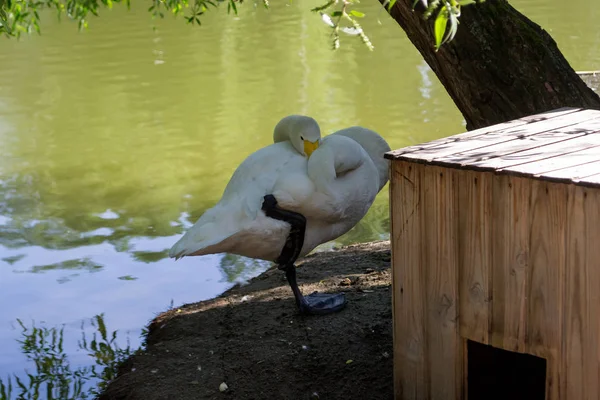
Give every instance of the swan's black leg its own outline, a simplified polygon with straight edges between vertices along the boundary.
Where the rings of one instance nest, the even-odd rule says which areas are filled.
[[[337,294],[322,294],[315,292],[305,297],[302,294],[297,284],[296,277],[296,268],[294,264],[300,253],[303,246],[306,226],[306,219],[302,214],[282,209],[277,206],[277,201],[273,195],[265,195],[262,209],[268,217],[283,221],[289,223],[291,227],[285,244],[280,255],[276,261],[279,269],[285,271],[286,277],[294,295],[298,307],[301,314],[327,314],[341,310],[346,304],[346,300],[343,293]]]

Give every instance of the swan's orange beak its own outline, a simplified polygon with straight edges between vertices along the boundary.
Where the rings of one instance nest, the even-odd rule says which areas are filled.
[[[319,140],[315,141],[316,142],[311,142],[307,140],[304,140],[304,151],[308,158],[309,157],[310,157],[313,152],[318,148],[319,144]]]

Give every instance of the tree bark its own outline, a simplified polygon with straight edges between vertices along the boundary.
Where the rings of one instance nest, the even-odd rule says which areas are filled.
[[[474,129],[566,106],[600,109],[600,98],[579,77],[559,50],[555,42],[547,32],[515,9],[505,0],[487,0],[483,3],[473,4],[462,8],[457,34],[451,42],[443,45],[437,53],[434,48],[433,24],[436,12],[426,21],[422,16],[422,10],[411,11],[413,0],[398,0],[389,12],[398,23],[435,73],[465,118],[468,130]]]

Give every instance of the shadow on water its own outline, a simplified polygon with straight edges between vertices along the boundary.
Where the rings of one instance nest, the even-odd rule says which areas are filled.
[[[53,327],[37,326],[33,321],[30,327],[20,320],[16,320],[22,330],[18,342],[21,350],[29,362],[35,366],[34,371],[25,370],[24,374],[0,377],[0,399],[35,399],[39,398],[56,399],[86,399],[96,397],[116,375],[118,365],[133,353],[127,338],[127,347],[120,347],[117,338],[117,331],[109,331],[104,323],[104,315],[100,314],[90,319],[89,323],[94,330],[91,334],[87,333],[85,320],[81,325],[81,337],[77,344],[78,348],[90,358],[85,366],[74,366],[65,349],[64,327]]]

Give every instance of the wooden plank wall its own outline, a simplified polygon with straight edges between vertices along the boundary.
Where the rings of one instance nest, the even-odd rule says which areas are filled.
[[[391,167],[390,206],[392,229],[394,339],[394,370],[396,399],[466,399],[466,356],[464,342],[468,339],[506,349],[540,356],[547,360],[547,399],[598,399],[600,371],[600,190],[490,173],[445,168],[394,160]]]
[[[455,241],[456,199],[452,173],[437,167],[426,168],[405,162],[392,162],[392,178],[395,183],[391,185],[392,241],[393,272],[394,346],[395,390],[397,399],[427,399],[444,400],[461,397],[463,393],[463,346],[458,334],[457,324],[458,308],[457,249]]]

